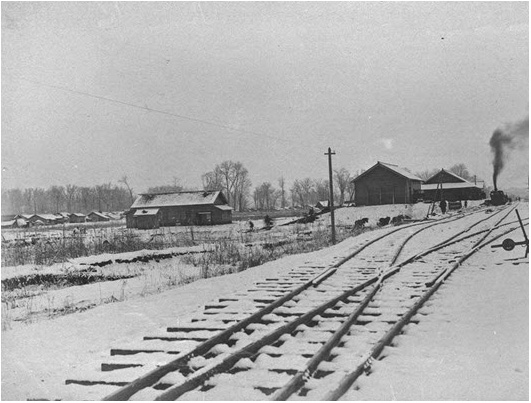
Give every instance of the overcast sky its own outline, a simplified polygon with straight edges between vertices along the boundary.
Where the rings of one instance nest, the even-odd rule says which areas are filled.
[[[145,191],[148,186],[170,184],[175,176],[183,186],[200,188],[202,175],[224,160],[241,161],[249,171],[253,186],[285,176],[289,186],[297,177],[327,178],[327,146],[335,150],[334,168],[344,167],[352,172],[371,167],[377,160],[398,164],[415,172],[464,162],[472,172],[492,183],[492,156],[488,142],[493,131],[500,125],[526,118],[529,108],[528,2],[519,2],[377,3],[339,2],[170,2],[101,2],[2,2],[2,188],[75,184],[85,186],[114,182],[126,174],[136,192]],[[498,181],[499,188],[528,185],[528,148],[515,149]]]

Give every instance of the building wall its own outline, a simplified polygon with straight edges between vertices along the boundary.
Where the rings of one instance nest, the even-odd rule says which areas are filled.
[[[442,194],[442,198],[448,201],[469,200],[479,200],[485,198],[485,193],[479,189],[475,188],[460,188],[458,189],[443,189]],[[424,200],[439,201],[441,200],[441,191],[431,190],[426,190],[423,192]]]
[[[232,223],[232,212],[218,209],[213,205],[202,205],[200,206],[178,206],[160,207],[159,218],[159,226],[190,225],[210,225]],[[139,217],[133,217],[134,212],[139,209],[132,209],[126,216],[126,226],[129,228],[140,228]]]
[[[160,227],[160,211],[159,213],[155,215],[135,217],[136,224],[136,228],[141,229],[155,229]]]
[[[394,173],[378,165],[376,168],[360,179],[355,181],[355,204],[357,205],[403,204],[412,202],[412,196],[415,191],[420,191],[420,181],[414,181],[403,177]]]

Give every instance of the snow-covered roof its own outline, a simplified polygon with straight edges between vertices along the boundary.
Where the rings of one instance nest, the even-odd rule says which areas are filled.
[[[471,188],[475,188],[479,190],[482,190],[482,188],[469,182],[465,181],[466,182],[449,183],[449,182],[437,184],[438,183],[428,184],[421,184],[421,189],[422,191],[431,190],[436,190],[439,185],[442,186],[442,190],[456,189]]]
[[[85,217],[85,215],[81,213],[71,213],[70,216],[83,217]]]
[[[456,178],[457,179],[462,182],[468,182],[467,180],[458,175],[453,172],[443,169],[442,169],[436,173],[426,180],[426,182],[428,182],[438,175],[439,175],[444,172],[445,173]]]
[[[142,209],[136,210],[133,216],[153,216],[157,214],[160,210],[161,209],[156,208],[154,209]]]
[[[0,226],[3,227],[9,227],[14,225],[16,221],[17,220],[8,220],[10,221],[1,222]]]
[[[405,178],[412,180],[418,181],[422,181],[422,179],[413,174],[405,168],[392,164],[382,162],[378,161],[377,163],[366,171],[361,174],[357,177],[353,179],[353,183],[354,182],[361,178],[365,176],[375,169],[376,167],[381,166],[390,170]]]
[[[215,207],[221,210],[228,211],[233,210],[233,208],[227,205],[216,205],[213,207]]]
[[[132,208],[164,207],[173,206],[209,205],[214,203],[220,195],[222,199],[225,203],[225,199],[220,191],[190,191],[186,192],[177,192],[153,194],[140,194],[131,207]]]
[[[58,217],[56,215],[52,214],[36,214],[31,217],[36,217],[41,218],[47,220],[55,221]]]
[[[89,217],[91,215],[96,215],[100,217],[108,220],[110,218],[104,214],[97,211],[91,211],[93,212],[89,213]]]

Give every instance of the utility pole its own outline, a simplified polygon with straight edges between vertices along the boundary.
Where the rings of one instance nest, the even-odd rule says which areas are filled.
[[[333,182],[332,159],[332,155],[335,155],[335,152],[332,152],[329,146],[328,152],[323,155],[328,155],[329,171],[329,183],[330,189],[329,200],[329,204],[331,220],[332,240],[332,244],[336,244],[335,223],[334,211],[333,188]]]

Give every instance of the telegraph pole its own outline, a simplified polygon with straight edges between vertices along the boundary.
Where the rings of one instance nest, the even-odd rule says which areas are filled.
[[[334,208],[334,203],[333,182],[332,159],[332,155],[335,155],[335,152],[332,152],[329,146],[328,152],[323,155],[328,155],[329,171],[329,185],[330,189],[329,200],[329,204],[331,220],[332,240],[332,245],[336,243],[335,225]]]

